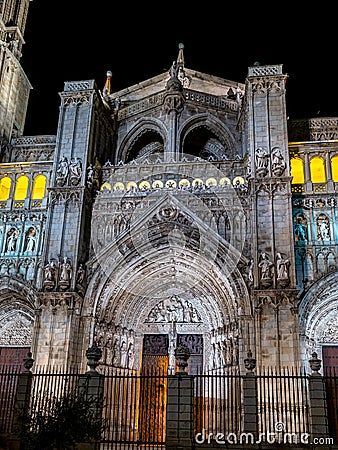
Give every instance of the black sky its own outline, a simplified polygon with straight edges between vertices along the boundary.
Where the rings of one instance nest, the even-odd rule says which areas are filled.
[[[288,74],[286,89],[287,113],[290,119],[315,117],[338,116],[338,95],[336,67],[336,30],[334,9],[325,11],[316,5],[296,14],[290,5],[286,11],[278,3],[232,4],[232,9],[222,2],[205,1],[200,7],[194,3],[160,2],[152,4],[141,2],[135,4],[125,1],[119,4],[110,0],[98,0],[89,3],[78,0],[60,0],[53,2],[46,0],[33,0],[30,5],[21,63],[32,85],[24,135],[56,134],[60,101],[59,94],[63,89],[64,82],[95,79],[99,89],[103,88],[107,70],[112,70],[112,90],[116,91],[149,78],[169,69],[173,59],[177,57],[179,42],[184,43],[185,67],[234,81],[244,83],[248,68],[256,61],[262,64],[282,64],[284,73]]]

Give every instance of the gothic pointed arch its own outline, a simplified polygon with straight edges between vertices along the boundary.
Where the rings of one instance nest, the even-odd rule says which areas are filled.
[[[238,249],[218,235],[217,230],[206,224],[176,198],[168,194],[158,199],[153,206],[139,216],[134,225],[124,230],[112,243],[100,248],[90,265],[95,269],[87,290],[83,312],[83,316],[93,318],[91,333],[93,338],[104,348],[116,340],[124,342],[128,336],[132,336],[132,344],[140,356],[142,344],[138,337],[148,333],[168,333],[170,325],[174,321],[179,333],[201,333],[205,338],[205,358],[217,336],[223,340],[229,335],[234,341],[238,340],[241,317],[252,317],[252,309],[248,289],[243,276],[238,267],[245,267],[248,263]]]
[[[28,287],[19,281],[12,279],[2,280],[0,291],[0,347],[31,347],[33,339],[33,333],[35,316],[34,303],[35,293]]]
[[[121,161],[127,163],[135,159],[163,153],[166,142],[167,131],[163,123],[157,119],[150,119],[148,118],[139,120],[133,127],[131,131],[126,135],[120,145],[116,160],[116,164]]]
[[[320,356],[322,346],[328,344],[338,345],[338,303],[337,280],[338,273],[335,271],[319,279],[316,283],[311,286],[304,297],[301,301],[299,309],[300,327],[300,333],[304,340],[305,354],[305,361],[315,350]]]
[[[208,114],[199,114],[187,120],[178,132],[181,138],[181,150],[183,154],[198,156],[204,159],[219,160],[235,159],[238,152],[238,145],[231,131],[217,118]]]

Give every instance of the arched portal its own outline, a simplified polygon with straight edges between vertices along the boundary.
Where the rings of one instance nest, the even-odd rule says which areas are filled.
[[[301,301],[299,314],[300,320],[301,348],[303,353],[302,358],[305,365],[310,358],[313,351],[317,352],[319,358],[323,361],[324,371],[330,367],[332,362],[338,361],[338,309],[337,272],[333,272],[328,275],[323,277],[314,284],[311,287]]]
[[[237,367],[243,351],[249,351],[242,346],[248,334],[252,333],[252,314],[248,291],[238,266],[248,264],[237,249],[225,241],[207,225],[198,221],[192,214],[179,209],[179,203],[165,204],[161,201],[148,216],[148,221],[141,220],[132,228],[125,229],[114,242],[99,250],[94,263],[97,267],[87,291],[84,315],[93,317],[91,336],[103,350],[103,364],[140,370],[147,364],[152,366],[158,362],[171,373],[175,370],[174,351],[176,346],[181,343],[189,347],[192,355],[190,359],[191,371]],[[246,335],[243,342],[243,329]]]

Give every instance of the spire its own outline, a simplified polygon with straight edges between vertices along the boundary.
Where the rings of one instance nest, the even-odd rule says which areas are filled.
[[[106,77],[106,81],[103,90],[103,96],[105,97],[111,94],[111,81],[112,73],[111,71],[107,71]]]
[[[178,54],[177,61],[178,66],[184,69],[184,55],[183,53],[184,45],[183,43],[179,43],[179,50]]]

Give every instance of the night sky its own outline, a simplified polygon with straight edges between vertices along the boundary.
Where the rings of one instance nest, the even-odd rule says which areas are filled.
[[[107,70],[112,70],[112,90],[116,91],[145,80],[166,71],[177,56],[179,42],[184,44],[185,67],[244,84],[249,66],[257,61],[261,64],[282,64],[284,73],[289,75],[286,86],[287,114],[290,119],[333,116],[338,117],[337,57],[335,13],[329,9],[325,11],[316,5],[312,6],[306,5],[306,11],[297,12],[283,9],[284,5],[258,2],[250,6],[238,3],[224,4],[220,2],[207,1],[198,7],[197,3],[159,2],[153,4],[141,2],[135,4],[126,1],[119,4],[110,0],[98,0],[89,3],[77,0],[60,0],[53,2],[46,0],[33,0],[30,5],[21,63],[32,85],[24,135],[56,134],[60,101],[59,93],[63,90],[64,82],[95,79],[99,89],[103,88]]]

